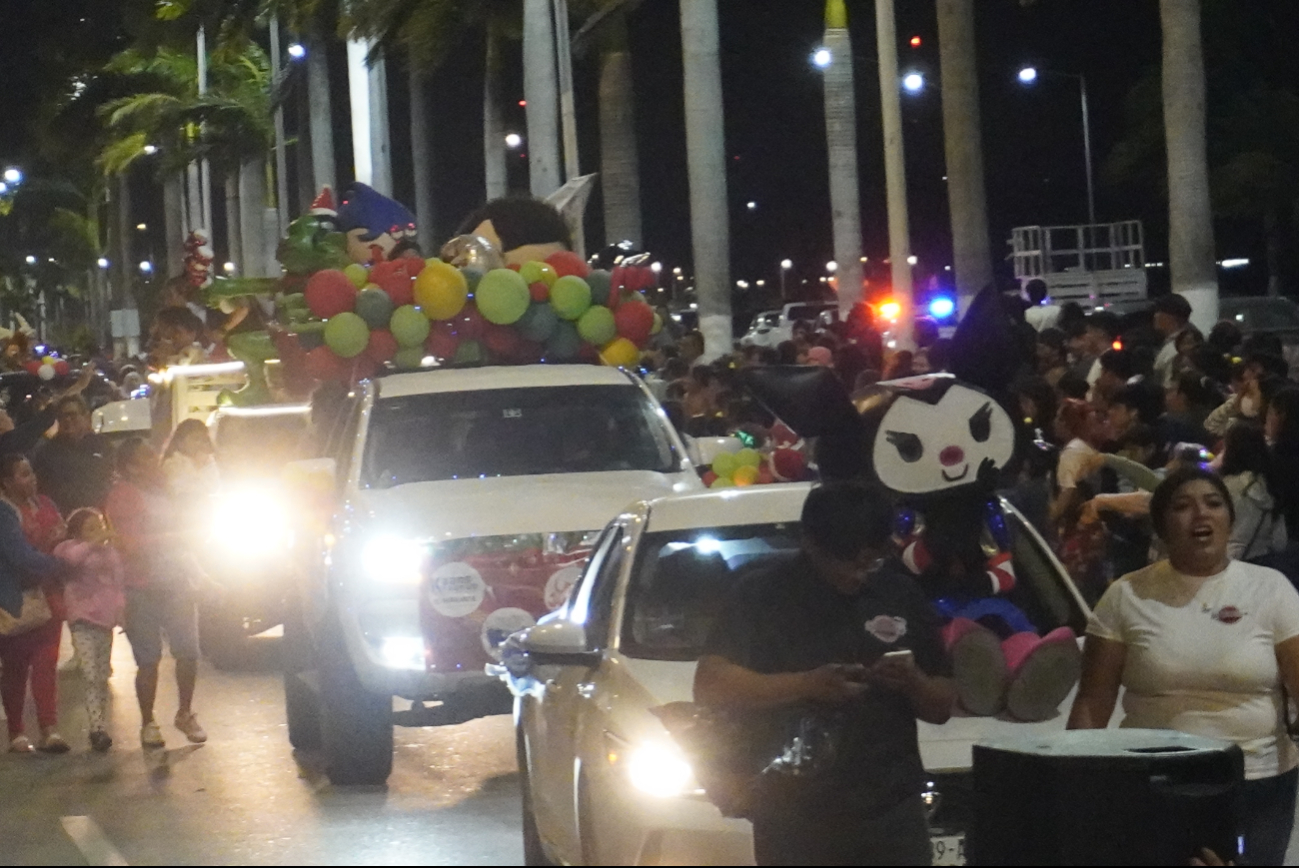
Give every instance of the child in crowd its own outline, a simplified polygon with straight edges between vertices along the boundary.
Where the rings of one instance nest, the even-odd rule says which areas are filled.
[[[67,519],[68,538],[55,548],[53,555],[71,566],[72,574],[65,582],[65,599],[73,646],[81,664],[86,686],[86,701],[90,727],[89,740],[94,751],[105,752],[112,746],[112,740],[107,731],[108,680],[111,673],[111,653],[114,628],[123,621],[125,604],[124,569],[121,557],[111,543],[111,536],[103,515],[96,509],[84,508],[73,512]]]

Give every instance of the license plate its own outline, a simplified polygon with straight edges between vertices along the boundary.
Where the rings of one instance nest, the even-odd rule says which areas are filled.
[[[931,844],[932,866],[957,866],[966,864],[965,847],[965,838],[963,834],[956,836],[940,836],[930,837]]]

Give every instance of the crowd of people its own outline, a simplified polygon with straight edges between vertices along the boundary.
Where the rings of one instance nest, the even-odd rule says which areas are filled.
[[[114,446],[91,429],[91,411],[80,393],[91,379],[88,374],[21,426],[0,434],[0,691],[7,720],[10,753],[64,753],[71,747],[58,730],[58,661],[64,624],[70,628],[74,666],[84,677],[90,748],[102,752],[112,747],[108,711],[112,648],[115,629],[123,626],[137,665],[135,684],[141,716],[141,744],[147,748],[164,747],[165,739],[153,713],[164,634],[174,660],[180,704],[173,722],[190,742],[203,743],[207,737],[192,708],[199,656],[196,599],[203,577],[195,552],[196,541],[187,534],[180,517],[196,486],[205,485],[214,471],[212,447],[202,422],[180,426],[170,440],[165,463],[147,441],[133,438]],[[28,736],[24,719],[29,683],[39,729],[36,740]],[[46,440],[41,435],[56,424],[55,435]]]

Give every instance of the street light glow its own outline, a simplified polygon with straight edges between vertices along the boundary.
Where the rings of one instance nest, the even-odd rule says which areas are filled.
[[[656,275],[661,273],[663,267],[661,262],[653,262],[650,267],[651,271]]]
[[[157,153],[158,149],[157,145],[150,144],[146,144],[142,150],[145,155],[151,156]]]
[[[783,270],[788,270],[792,269],[793,265],[793,261],[787,258],[781,261],[780,265]]]
[[[813,64],[821,69],[826,69],[833,63],[833,54],[829,48],[823,47],[816,50],[813,54],[811,59]]]
[[[1035,83],[1039,74],[1037,69],[1031,66],[1027,66],[1018,71],[1018,78],[1020,82],[1027,85]]]
[[[514,133],[506,134],[505,141],[508,148],[515,149],[521,146],[523,140],[521,135]]]
[[[918,264],[918,258],[915,254],[908,257],[907,261],[909,265],[914,266]]]
[[[839,267],[837,261],[831,261],[826,264],[826,271],[833,274],[837,271]]]
[[[33,255],[30,254],[25,257],[26,264],[31,265],[35,265],[38,259]]]
[[[753,211],[757,209],[757,205],[756,201],[749,201],[746,206],[749,211]]]
[[[111,263],[107,258],[103,257],[99,257],[97,260],[97,264],[99,268],[105,270],[109,268]]]
[[[146,274],[146,275],[152,273],[153,269],[153,265],[150,261],[146,260],[140,262],[138,267],[141,273]]]
[[[298,43],[292,43],[288,45],[287,50],[288,55],[294,60],[299,60],[305,57],[306,53],[306,50],[304,46]]]
[[[11,185],[17,185],[21,183],[23,179],[23,173],[17,167],[8,167],[3,174],[3,180]]]
[[[925,84],[924,76],[918,72],[911,72],[903,77],[902,82],[904,89],[908,92],[914,94],[921,92],[924,88]]]
[[[144,232],[148,228],[146,223],[141,222],[137,224],[135,228],[139,231]]]

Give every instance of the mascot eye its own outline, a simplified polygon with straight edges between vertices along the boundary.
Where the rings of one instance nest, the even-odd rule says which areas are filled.
[[[983,443],[989,440],[991,433],[991,425],[992,409],[991,404],[987,404],[969,419],[969,426],[970,434],[976,442]]]
[[[896,448],[903,461],[907,463],[915,463],[923,457],[924,448],[920,438],[915,434],[903,432],[889,431],[886,435],[887,441]]]

